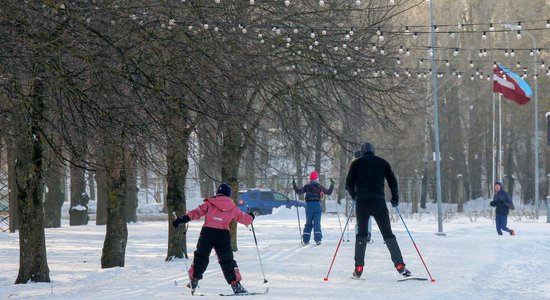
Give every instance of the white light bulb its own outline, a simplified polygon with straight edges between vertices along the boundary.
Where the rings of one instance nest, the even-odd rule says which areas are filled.
[[[208,24],[204,24],[203,27],[206,31],[209,27],[209,25]]]
[[[482,40],[486,40],[487,38],[487,36],[485,32],[483,32],[482,36]]]
[[[298,33],[298,29],[296,27],[293,31],[295,34]]]
[[[380,41],[383,41],[384,40],[384,36],[382,35],[380,35],[379,38]]]
[[[515,56],[515,52],[513,51],[511,51],[510,56],[513,57]]]
[[[518,31],[517,36],[516,34],[517,39],[521,39],[522,38],[521,33],[519,30]]]
[[[310,36],[311,38],[315,38],[315,36],[316,36],[314,32],[311,32]]]
[[[218,32],[219,31],[219,27],[217,26],[215,26],[214,29],[215,32]]]
[[[346,34],[345,37],[346,40],[349,40],[350,39],[350,35],[348,34]]]
[[[259,33],[258,35],[258,39],[259,37],[260,39],[263,37],[262,33]]]
[[[323,29],[322,31],[322,35],[326,35],[327,34],[326,30]]]
[[[345,42],[342,47],[345,49],[347,48],[347,44]]]
[[[320,44],[319,43],[316,39],[316,41],[314,41],[314,45],[316,46]]]
[[[285,0],[284,4],[286,5],[284,6],[289,6],[290,5],[290,1],[286,0]]]
[[[339,48],[336,46],[334,47],[334,51],[338,51]]]
[[[213,2],[217,3],[220,3],[220,0],[216,0]]]
[[[394,5],[395,3],[395,1],[393,0],[389,0],[389,5]]]
[[[531,57],[534,56],[534,52],[531,50],[529,54]]]
[[[355,51],[359,51],[359,47],[357,46],[355,46],[354,49]]]
[[[247,29],[245,28],[243,28],[242,31],[242,33],[247,33]]]
[[[349,61],[351,61],[351,57],[348,56],[346,59]]]
[[[450,34],[449,32],[450,38],[454,38],[455,37],[455,33],[454,32],[450,32]]]
[[[250,5],[254,5],[255,1],[254,3],[254,0],[251,0],[249,1]]]
[[[458,50],[456,50],[453,52],[453,56],[458,56],[459,53]]]
[[[356,0],[355,3],[357,5],[361,5],[361,1],[360,0]]]
[[[319,3],[320,6],[324,6],[324,4],[325,4],[323,0],[320,0]]]

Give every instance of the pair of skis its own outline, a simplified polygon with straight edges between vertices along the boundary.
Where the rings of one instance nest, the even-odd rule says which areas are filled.
[[[229,294],[220,293],[219,296],[244,296],[261,295],[266,294],[270,291],[268,286],[264,291],[258,292],[235,293]],[[175,286],[180,287],[185,287],[191,289],[191,292],[192,296],[205,296],[205,294],[196,290],[192,290],[189,284],[187,284],[183,285],[179,284],[177,280],[174,280],[174,282]]]

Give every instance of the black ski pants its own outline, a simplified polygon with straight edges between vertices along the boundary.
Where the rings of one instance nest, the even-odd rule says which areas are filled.
[[[209,258],[212,248],[214,248],[223,273],[227,283],[231,283],[234,281],[240,281],[241,278],[236,261],[234,259],[231,247],[231,240],[230,231],[226,230],[206,227],[202,227],[197,245],[197,249],[194,253],[193,263],[189,270],[189,274],[191,278],[202,279],[205,271],[209,263]]]
[[[355,266],[364,266],[364,261],[367,243],[368,232],[367,228],[369,217],[373,216],[377,224],[388,249],[395,267],[401,264],[405,265],[395,236],[392,231],[388,210],[384,199],[368,199],[358,199],[356,203],[356,212],[358,231],[356,236],[355,251]]]

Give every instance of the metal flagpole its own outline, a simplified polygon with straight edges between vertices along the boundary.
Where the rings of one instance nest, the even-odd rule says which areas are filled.
[[[492,199],[495,192],[494,187],[496,176],[495,170],[496,168],[496,158],[495,129],[495,113],[496,115],[495,108],[495,93],[493,93],[493,157],[492,174],[491,183],[489,186],[491,187],[490,194]]]
[[[501,100],[501,96],[503,96],[499,93],[499,138],[499,143],[498,156],[499,154],[498,163],[498,174],[499,182],[503,183],[502,182],[503,169],[502,160],[502,125]]]

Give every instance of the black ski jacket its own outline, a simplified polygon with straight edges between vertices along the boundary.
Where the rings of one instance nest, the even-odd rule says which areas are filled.
[[[384,179],[387,180],[392,196],[392,200],[398,201],[398,187],[396,178],[389,163],[381,157],[376,156],[370,152],[366,152],[363,156],[356,159],[350,164],[349,170],[346,179],[346,189],[353,199],[380,199],[385,200],[384,185]]]

